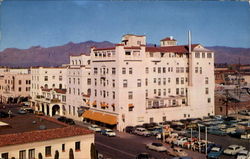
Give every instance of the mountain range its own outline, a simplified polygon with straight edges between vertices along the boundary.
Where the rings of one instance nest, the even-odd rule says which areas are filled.
[[[43,66],[49,67],[54,66],[58,66],[69,63],[69,55],[78,55],[82,53],[88,55],[89,55],[91,46],[94,46],[98,48],[109,47],[113,47],[114,45],[113,43],[106,41],[101,42],[89,41],[85,42],[77,43],[70,42],[64,45],[45,48],[40,46],[34,46],[27,49],[8,48],[0,52],[0,66],[17,67]],[[239,58],[241,64],[250,64],[250,48],[236,48],[221,46],[215,46],[211,47],[205,47],[215,52],[215,63],[229,63],[227,64],[239,63]]]

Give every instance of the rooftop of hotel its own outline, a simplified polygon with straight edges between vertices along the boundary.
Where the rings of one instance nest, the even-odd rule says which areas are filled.
[[[61,138],[90,134],[92,133],[92,131],[82,128],[78,126],[70,126],[57,120],[53,118],[43,116],[27,115],[18,115],[11,118],[2,118],[0,119],[3,126],[0,126],[0,147],[9,145],[22,144],[26,143],[43,141]]]

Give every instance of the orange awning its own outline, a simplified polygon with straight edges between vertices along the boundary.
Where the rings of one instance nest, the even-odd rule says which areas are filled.
[[[128,104],[129,109],[130,107],[134,107],[134,105],[132,104]]]
[[[96,105],[96,101],[95,100],[92,104],[92,105]]]
[[[88,101],[85,103],[88,105],[91,103]]]
[[[91,110],[86,110],[83,114],[82,116],[85,118],[92,120],[97,121],[111,125],[113,125],[117,124],[117,117],[113,115],[101,113],[102,112],[95,112]]]

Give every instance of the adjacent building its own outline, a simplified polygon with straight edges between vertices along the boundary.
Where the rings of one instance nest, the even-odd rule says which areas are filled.
[[[122,42],[111,48],[91,48],[91,93],[89,105],[89,110],[84,111],[83,116],[86,120],[90,120],[106,124],[109,126],[115,127],[119,130],[123,130],[127,125],[138,125],[143,123],[158,122],[177,119],[200,117],[214,114],[214,53],[199,44],[177,45],[177,41],[171,37],[167,38],[161,40],[160,46],[156,46],[150,47],[146,46],[146,36],[130,35],[131,34],[122,36]]]

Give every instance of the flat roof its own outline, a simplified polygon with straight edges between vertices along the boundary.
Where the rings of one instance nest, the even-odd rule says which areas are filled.
[[[3,122],[9,124],[9,126],[7,127],[2,127],[0,133],[0,147],[5,146],[35,142],[37,142],[56,139],[61,138],[91,134],[93,133],[93,132],[87,129],[83,128],[79,126],[71,126],[57,120],[53,118],[45,116],[37,116],[32,114],[22,115],[15,116],[11,118],[0,118],[1,122]],[[40,127],[46,127],[46,129],[42,130],[41,131]]]

